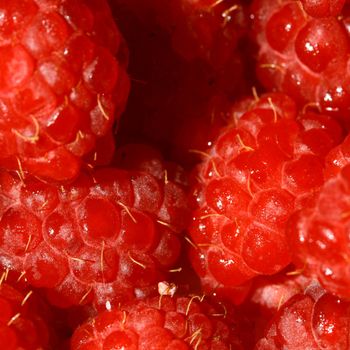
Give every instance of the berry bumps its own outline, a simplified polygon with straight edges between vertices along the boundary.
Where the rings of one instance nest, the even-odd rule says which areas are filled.
[[[126,74],[127,52],[124,42],[114,22],[107,4],[104,0],[74,1],[14,0],[2,5],[2,18],[0,26],[0,52],[1,56],[0,101],[0,166],[12,169],[21,169],[43,178],[57,180],[66,180],[76,177],[84,157],[90,153],[94,153],[95,143],[109,133],[124,108],[129,88],[129,81]]]
[[[327,152],[341,140],[341,130],[338,124],[328,116],[307,112],[298,112],[293,101],[283,94],[268,94],[257,100],[252,100],[250,108],[237,119],[236,126],[225,129],[205,156],[204,160],[197,170],[195,183],[192,190],[195,209],[189,231],[190,251],[190,259],[205,289],[220,294],[231,294],[230,288],[243,284],[258,275],[270,275],[276,273],[290,263],[290,255],[285,233],[286,222],[296,209],[310,206],[317,192],[324,182],[324,158]]]
[[[76,181],[69,185],[55,186],[41,182],[34,178],[19,178],[16,173],[0,172],[0,261],[3,266],[23,273],[32,286],[45,289],[51,302],[61,307],[92,303],[97,307],[108,307],[118,301],[133,298],[152,291],[156,282],[165,278],[170,269],[180,267],[175,265],[180,254],[180,233],[187,223],[187,214],[186,197],[182,183],[172,176],[160,159],[147,162],[139,157],[140,165],[146,167],[144,171],[138,170],[124,170],[120,168],[108,168],[81,175]],[[124,160],[126,167],[135,169],[131,163]]]
[[[266,88],[282,91],[294,97],[301,105],[306,104],[317,107],[320,111],[326,111],[348,121],[350,106],[350,93],[349,86],[350,76],[348,71],[350,44],[348,29],[348,10],[344,9],[341,16],[336,17],[345,1],[304,1],[305,8],[309,13],[320,18],[315,18],[308,15],[300,2],[287,0],[280,1],[268,0],[255,0],[252,5],[253,27],[254,35],[259,48],[257,67],[257,72],[261,82]]]
[[[349,203],[350,198],[349,194],[350,186],[350,165],[347,165],[339,171],[338,175],[329,179],[324,185],[313,208],[304,209],[294,214],[289,223],[289,234],[291,247],[293,254],[293,260],[304,273],[318,279],[323,286],[329,291],[341,297],[349,299],[350,276],[348,266],[349,262],[350,248],[348,235],[350,206]]]
[[[161,296],[131,303],[124,305],[119,309],[104,312],[79,327],[73,335],[72,340],[72,350],[94,349],[98,350],[107,349],[120,349],[147,350],[151,349],[178,350],[214,349],[226,350],[235,349],[240,350],[244,349],[238,335],[234,322],[229,322],[233,317],[223,305],[212,305],[198,296],[190,297],[179,297]]]

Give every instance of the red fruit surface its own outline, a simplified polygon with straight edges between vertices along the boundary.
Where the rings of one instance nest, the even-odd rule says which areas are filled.
[[[346,165],[336,176],[329,179],[323,186],[315,204],[312,208],[304,209],[294,214],[289,223],[288,228],[288,235],[293,256],[293,260],[304,273],[310,275],[319,280],[326,290],[341,297],[349,299],[350,275],[348,267],[350,251],[350,245],[348,232],[350,223],[350,165]]]
[[[349,335],[350,317],[350,304],[332,295],[327,293],[319,287],[315,287],[308,290],[303,294],[298,294],[293,297],[285,304],[281,308],[275,316],[266,331],[265,336],[257,344],[255,350],[274,350],[287,349],[300,350],[304,349],[313,350],[327,349],[342,350],[348,349],[350,345]]]
[[[193,349],[216,350],[243,349],[235,324],[229,319],[233,316],[222,305],[213,305],[197,296],[191,297],[176,297],[162,296],[141,301],[137,301],[123,306],[117,310],[107,311],[90,320],[78,328],[73,335],[71,345],[71,350],[85,350],[89,349],[102,350],[122,349],[143,350],[189,350]]]
[[[328,154],[326,158],[326,167],[325,172],[327,179],[336,176],[341,170],[345,166],[350,163],[350,136],[348,135],[341,144],[331,150]]]
[[[217,67],[223,66],[231,60],[233,55],[238,51],[239,40],[243,37],[247,29],[247,12],[243,1],[231,0],[223,0],[219,1],[215,0],[170,0],[166,4],[162,1],[157,4],[158,15],[161,23],[171,34],[173,47],[176,51],[187,60],[202,59]]]
[[[0,278],[0,348],[8,350],[26,350],[49,349],[52,344],[52,338],[50,334],[48,312],[46,304],[41,299],[36,292],[30,289],[22,283],[10,281],[9,275],[9,271],[2,271]]]
[[[284,270],[277,274],[272,276],[264,276],[256,278],[252,284],[251,291],[243,304],[239,306],[238,311],[240,314],[245,315],[249,322],[251,330],[249,333],[250,348],[253,348],[258,340],[264,336],[264,332],[270,321],[286,302],[295,295],[301,293],[313,283],[310,279],[300,274],[300,271],[294,269],[292,265],[288,269]]]
[[[81,175],[76,181],[68,185],[56,186],[41,182],[31,177],[22,178],[14,173],[0,172],[0,261],[3,266],[24,273],[30,284],[38,288],[43,288],[53,304],[62,307],[92,303],[97,307],[109,307],[118,301],[140,296],[152,292],[157,281],[164,279],[178,261],[181,245],[181,232],[186,225],[188,216],[184,186],[178,170],[167,169],[160,159],[151,158],[142,160],[140,156],[140,163],[134,164],[124,159],[124,167],[134,169],[108,168]],[[148,156],[142,146],[138,149],[140,155]]]
[[[127,57],[127,49],[120,33],[114,22],[106,0],[63,0],[51,2],[40,0],[14,0],[2,5],[2,20],[0,26],[0,52],[1,56],[0,101],[0,166],[12,169],[21,169],[43,178],[57,180],[66,180],[76,177],[86,155],[93,153],[96,145],[102,137],[109,133],[125,106],[129,88],[129,79],[126,73]]]
[[[155,21],[170,35],[172,46],[177,53],[188,61],[197,60],[199,59],[205,61],[218,68],[226,65],[238,51],[239,41],[246,34],[248,27],[247,12],[247,7],[244,1],[230,0],[172,0],[168,1],[156,0],[150,0],[146,2],[139,0],[109,0],[111,4],[117,8],[121,6],[126,6],[139,16],[144,17],[149,15],[153,16]]]
[[[164,1],[156,7],[154,2],[138,0],[109,0],[114,10],[114,16],[130,48],[130,63],[129,68],[132,84],[131,92],[124,118],[122,118],[117,140],[121,144],[133,142],[142,142],[151,143],[177,161],[186,166],[191,165],[199,159],[188,149],[205,149],[208,142],[213,141],[219,128],[226,123],[228,107],[236,97],[249,92],[243,55],[235,49],[235,54],[224,67],[215,67],[203,58],[192,60],[187,60],[178,53],[174,51],[171,33],[165,29],[156,11],[164,10],[170,2]],[[175,7],[177,2],[172,2]]]
[[[268,0],[255,0],[252,5],[253,30],[256,41],[259,47],[257,70],[258,76],[262,84],[268,89],[275,89],[289,94],[294,97],[299,104],[317,108],[321,111],[331,113],[349,123],[350,99],[350,92],[349,87],[350,75],[348,70],[350,47],[348,19],[348,10],[344,9],[342,16],[334,16],[319,18],[314,18],[308,15],[298,1],[284,0],[280,1]],[[325,4],[336,3],[331,1],[306,1],[308,5],[315,4],[315,11]]]
[[[346,0],[301,0],[301,1],[306,12],[311,16],[316,17],[320,17],[335,16],[340,14],[343,7],[346,2]]]
[[[252,100],[252,106],[236,121],[236,127],[229,127],[223,131],[205,157],[195,173],[195,181],[192,191],[194,210],[192,222],[189,228],[190,256],[194,268],[200,277],[205,290],[219,294],[224,293],[231,288],[245,283],[257,275],[271,275],[281,270],[290,263],[290,255],[285,233],[286,222],[296,209],[310,206],[317,192],[324,182],[324,157],[330,149],[340,142],[342,133],[341,129],[335,120],[328,116],[309,112],[298,112],[293,101],[284,94],[266,94],[256,101]]]

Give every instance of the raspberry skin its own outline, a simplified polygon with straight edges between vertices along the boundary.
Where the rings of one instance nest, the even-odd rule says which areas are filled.
[[[340,172],[342,168],[343,168],[350,163],[350,136],[348,135],[341,144],[331,150],[326,157],[326,165],[325,174],[327,179],[334,177]]]
[[[121,168],[107,168],[80,175],[76,181],[67,185],[56,186],[41,182],[32,177],[20,178],[14,173],[0,172],[0,261],[3,266],[23,273],[32,286],[44,289],[51,303],[60,307],[92,303],[96,308],[109,307],[117,302],[150,293],[154,290],[154,283],[166,277],[171,268],[178,268],[178,259],[181,247],[181,232],[187,224],[188,213],[184,185],[172,177],[174,173],[178,176],[179,171],[167,171],[165,164],[156,177],[149,172],[136,170],[125,170]],[[162,163],[158,160],[158,171]]]
[[[72,179],[77,176],[80,168],[85,161],[84,157],[94,153],[96,143],[110,131],[123,110],[127,99],[129,87],[129,79],[126,72],[127,52],[123,39],[113,20],[108,4],[105,0],[61,0],[49,3],[43,0],[14,0],[2,6],[3,19],[0,25],[1,76],[0,81],[0,146],[2,150],[0,157],[0,166],[14,170],[19,168],[36,176],[51,180],[59,181]]]
[[[171,44],[174,51],[187,61],[202,60],[217,68],[226,66],[235,54],[237,54],[240,40],[247,34],[248,24],[248,14],[247,7],[244,1],[236,0],[171,0],[165,2],[161,0],[150,0],[146,2],[139,0],[109,0],[112,8],[124,7],[128,8],[139,17],[148,22],[154,21],[171,36]]]
[[[190,297],[178,297],[162,296],[134,302],[123,306],[119,310],[106,311],[82,325],[74,332],[71,343],[71,350],[77,350],[94,349],[98,350],[126,348],[136,350],[162,349],[167,350],[187,350],[204,349],[213,350],[217,349],[224,350],[234,349],[244,350],[233,323],[229,323],[231,316],[223,306],[213,305],[198,296]]]
[[[310,16],[317,17],[321,17],[336,16],[340,14],[343,7],[346,2],[346,0],[301,0],[302,3],[305,10]]]
[[[305,292],[296,295],[280,308],[267,329],[264,337],[256,345],[255,350],[269,350],[290,349],[297,350],[306,349],[310,350],[329,349],[342,350],[348,349],[350,345],[349,338],[350,304],[332,295],[327,293],[319,287],[314,286]]]
[[[46,305],[36,292],[30,289],[22,283],[10,281],[9,271],[1,271],[0,278],[0,348],[8,350],[13,350],[24,349],[28,350],[47,349],[51,348],[50,345],[53,345],[49,327],[48,310]]]
[[[266,328],[275,315],[286,302],[296,294],[303,293],[305,289],[313,283],[310,279],[303,275],[292,266],[285,270],[273,276],[264,276],[256,278],[252,286],[251,291],[244,303],[238,307],[238,312],[246,316],[250,325],[251,330],[249,333],[250,346],[248,348],[253,349],[257,341],[263,337]]]
[[[230,126],[223,131],[194,173],[195,179],[192,192],[194,210],[191,224],[189,228],[190,258],[195,270],[201,279],[204,290],[220,294],[233,287],[241,285],[258,275],[273,275],[291,263],[285,232],[286,223],[292,213],[299,208],[310,206],[324,181],[324,158],[328,151],[341,141],[342,131],[337,122],[329,116],[308,112],[298,112],[292,100],[284,94],[265,94],[257,101],[252,100],[252,106],[236,121],[236,127]]]
[[[226,112],[225,99],[234,99],[250,91],[250,84],[246,75],[246,59],[240,51],[235,50],[233,56],[227,62],[225,67],[214,66],[203,58],[198,58],[194,60],[186,60],[173,49],[172,34],[165,29],[156,13],[156,4],[151,0],[147,1],[137,0],[110,0],[116,21],[130,48],[130,59],[129,72],[133,79],[133,85],[126,111],[121,119],[118,137],[118,143],[123,144],[133,142],[147,142],[167,152],[170,158],[186,167],[193,165],[199,158],[188,149],[199,149],[203,147],[216,136],[216,131],[225,121],[221,119],[221,115]],[[163,1],[157,5],[159,10],[165,11],[170,2]],[[198,132],[192,133],[193,128],[198,128]]]
[[[349,84],[350,78],[347,67],[350,48],[349,36],[347,26],[348,16],[346,11],[342,16],[331,16],[320,18],[314,18],[308,15],[303,9],[300,2],[287,0],[278,1],[268,0],[255,0],[252,5],[253,33],[259,49],[257,67],[257,72],[260,82],[267,88],[285,92],[293,97],[301,106],[305,105],[318,108],[320,111],[329,113],[349,123],[348,116],[350,108],[350,95]],[[327,1],[318,1],[319,5]],[[309,4],[316,2],[310,0]]]
[[[335,177],[332,177],[324,184],[316,201],[313,207],[307,209],[303,209],[297,212],[292,216],[288,225],[288,235],[294,262],[304,273],[318,279],[326,290],[343,298],[350,299],[350,276],[348,268],[348,257],[350,253],[350,246],[348,240],[348,235],[350,204],[349,206],[350,165],[346,165]]]
[[[246,34],[247,28],[247,10],[243,1],[231,0],[224,0],[220,1],[214,0],[171,0],[164,6],[163,2],[158,5],[158,16],[162,24],[171,34],[173,47],[179,54],[187,60],[203,59],[205,61],[216,67],[221,67],[231,60],[234,53],[238,50],[239,40]]]

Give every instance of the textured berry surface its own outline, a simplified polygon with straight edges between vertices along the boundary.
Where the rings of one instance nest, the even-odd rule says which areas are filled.
[[[214,306],[199,297],[175,297],[163,296],[136,302],[123,306],[118,310],[106,311],[100,314],[77,329],[73,336],[71,350],[84,350],[91,349],[102,350],[122,349],[145,350],[189,350],[194,349],[217,350],[242,349],[235,325],[229,322],[231,315],[227,314],[227,310],[220,305]]]
[[[158,4],[158,15],[164,27],[171,33],[173,46],[175,50],[188,60],[203,59],[208,62],[217,67],[224,66],[232,57],[238,49],[239,40],[244,34],[247,28],[246,10],[243,5],[244,1],[230,0],[199,0],[195,1],[189,0],[170,0],[166,6],[163,1]]]
[[[261,82],[267,89],[275,89],[286,92],[292,96],[302,105],[308,105],[333,114],[349,122],[350,98],[349,81],[350,77],[348,69],[350,46],[348,24],[348,10],[340,17],[332,17],[315,18],[308,16],[299,2],[286,0],[279,1],[269,0],[254,0],[252,7],[254,34],[259,47],[257,67],[257,72]],[[306,3],[316,5],[316,8],[330,1],[306,1]]]
[[[350,136],[348,135],[341,144],[331,150],[328,154],[326,158],[326,166],[325,173],[327,179],[336,176],[341,170],[345,166],[350,163]]]
[[[346,1],[347,0],[301,0],[301,1],[306,12],[310,15],[314,17],[320,17],[335,16],[340,14],[343,7]]]
[[[0,277],[0,348],[8,350],[27,350],[48,349],[53,345],[48,323],[48,311],[44,303],[37,294],[21,283],[9,281],[9,271],[2,271]]]
[[[314,286],[308,289],[304,294],[298,294],[293,297],[285,304],[281,308],[275,316],[272,321],[266,332],[265,337],[258,342],[255,348],[257,350],[274,350],[287,349],[300,350],[304,349],[313,350],[327,349],[342,350],[348,349],[350,345],[349,335],[350,317],[350,304],[341,300],[330,294],[326,293],[320,287]]]
[[[350,210],[350,166],[346,165],[335,177],[329,179],[324,185],[313,208],[304,209],[294,214],[288,226],[291,249],[294,255],[293,259],[304,272],[318,279],[327,290],[342,297],[350,299],[350,276],[348,267],[350,252],[350,247],[348,233],[350,222],[349,214]]]
[[[124,108],[129,88],[129,81],[126,73],[127,55],[125,44],[114,22],[106,0],[71,1],[15,0],[2,5],[2,19],[0,25],[1,76],[0,81],[0,146],[2,151],[0,157],[0,166],[16,169],[20,168],[40,177],[56,180],[72,179],[77,175],[84,156],[94,152],[96,142],[110,131]]]
[[[296,294],[303,293],[306,288],[313,282],[308,278],[300,274],[300,271],[296,270],[291,266],[289,268],[273,276],[265,276],[256,278],[253,283],[250,294],[247,297],[243,304],[238,307],[239,313],[245,315],[251,330],[249,333],[250,346],[246,347],[249,349],[253,348],[257,341],[263,337],[266,328],[271,320],[285,303]]]
[[[35,287],[45,289],[51,302],[55,305],[65,307],[72,305],[92,303],[96,306],[107,307],[117,301],[142,295],[152,291],[155,283],[166,276],[167,272],[176,265],[180,252],[180,234],[186,223],[187,212],[185,191],[177,169],[168,171],[155,152],[152,159],[140,161],[136,166],[144,166],[144,171],[109,168],[81,175],[73,184],[56,187],[29,177],[19,178],[16,174],[0,172],[0,260],[3,266],[25,273],[27,280]],[[132,168],[136,167],[124,158],[125,167]],[[139,153],[149,156],[141,145]],[[131,154],[126,146],[124,154]],[[133,149],[138,146],[129,146]]]
[[[132,78],[132,89],[126,110],[122,118],[117,141],[121,143],[140,142],[151,143],[165,152],[172,158],[186,166],[198,160],[188,149],[200,149],[206,146],[208,142],[213,140],[217,129],[226,121],[221,119],[226,117],[226,100],[231,100],[249,91],[246,75],[245,63],[240,52],[236,51],[224,68],[214,66],[201,57],[195,60],[187,60],[173,49],[172,34],[165,28],[156,12],[154,2],[138,0],[110,0],[114,10],[114,16],[130,48],[130,60],[129,71]],[[164,12],[169,1],[163,1],[157,7]]]
[[[126,6],[130,8],[140,16],[151,15],[154,19],[170,36],[173,49],[188,61],[201,59],[217,67],[224,67],[238,51],[239,42],[246,32],[248,27],[247,12],[248,12],[244,1],[236,0],[172,0],[168,1],[156,0],[152,0],[145,2],[141,0],[109,0],[112,5],[119,6]]]
[[[190,254],[193,266],[201,278],[204,289],[226,294],[230,288],[245,283],[255,276],[275,274],[289,264],[290,256],[285,234],[286,222],[295,209],[311,205],[314,196],[324,181],[324,158],[327,152],[341,140],[341,130],[338,124],[330,117],[309,112],[305,113],[298,113],[294,102],[284,94],[269,94],[252,101],[251,108],[237,119],[236,127],[229,127],[224,130],[207,154],[195,173],[196,180],[192,191],[195,210],[189,232],[191,243]]]

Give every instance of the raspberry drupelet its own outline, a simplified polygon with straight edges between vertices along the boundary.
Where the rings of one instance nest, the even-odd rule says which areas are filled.
[[[235,55],[239,52],[238,48],[240,40],[247,34],[248,28],[248,7],[244,0],[170,0],[166,1],[158,0],[149,0],[146,2],[142,0],[109,0],[112,7],[118,9],[118,7],[128,8],[140,18],[144,18],[147,22],[156,21],[170,36],[173,49],[176,52],[187,61],[202,60],[218,68],[228,67],[227,63],[232,60]]]
[[[231,315],[225,306],[212,304],[198,296],[190,297],[171,297],[165,295],[131,303],[122,306],[118,309],[103,312],[95,318],[90,320],[78,328],[73,335],[71,345],[71,350],[85,350],[90,349],[101,350],[118,349],[147,350],[152,349],[161,350],[228,350],[232,349],[239,350],[243,349],[235,324],[230,322]]]
[[[172,0],[165,6],[162,1],[158,6],[159,18],[165,28],[171,33],[173,46],[176,51],[187,60],[202,59],[219,68],[225,66],[238,51],[239,41],[247,31],[247,10],[244,1],[236,0]]]
[[[250,326],[249,339],[250,340],[248,349],[252,349],[258,340],[262,338],[264,335],[265,330],[271,320],[284,304],[295,295],[303,292],[307,287],[313,283],[311,279],[303,275],[292,266],[291,266],[275,275],[271,276],[262,276],[255,279],[251,287],[251,291],[244,302],[237,309],[239,313],[244,315],[248,320],[248,326]]]
[[[314,107],[323,112],[327,111],[344,120],[349,124],[350,101],[350,76],[348,68],[350,48],[349,31],[349,7],[345,6],[340,16],[335,16],[339,11],[326,6],[325,13],[327,17],[315,18],[307,14],[299,1],[284,0],[280,1],[268,0],[255,0],[252,5],[253,29],[254,36],[259,48],[257,67],[257,73],[262,84],[268,89],[273,89],[285,92],[295,98],[300,105],[306,105]],[[332,3],[340,10],[342,6],[341,1],[304,1],[306,8],[311,11],[311,4],[315,6],[316,15],[326,3]]]
[[[336,16],[340,14],[344,5],[347,1],[348,0],[301,0],[301,1],[306,12],[311,16],[315,17],[319,17]]]
[[[167,166],[160,158],[156,159],[159,153],[147,151],[146,147],[140,146],[139,154],[149,158],[143,160],[141,155],[137,165],[124,159],[137,145],[125,147],[123,162],[127,170],[120,168],[108,168],[81,174],[75,182],[59,186],[43,183],[32,177],[1,171],[0,177],[0,262],[4,267],[21,272],[32,286],[44,289],[51,303],[60,307],[83,304],[92,304],[97,308],[109,307],[117,302],[152,293],[156,282],[165,278],[172,269],[177,270],[181,246],[181,233],[187,224],[188,212],[186,201],[185,187],[178,170]]]
[[[316,201],[313,207],[307,209],[303,209],[297,212],[292,216],[288,225],[288,235],[293,256],[293,260],[302,271],[305,274],[318,279],[325,289],[332,293],[344,298],[350,299],[350,276],[349,265],[350,247],[348,234],[349,226],[350,198],[349,194],[350,184],[350,164],[340,170],[337,175],[330,177],[328,181],[324,184]]]
[[[349,333],[350,317],[350,304],[326,292],[317,285],[312,285],[303,292],[294,296],[286,303],[282,306],[272,320],[265,333],[265,337],[260,340],[256,345],[255,350],[274,350],[287,349],[300,350],[304,349],[313,350],[327,349],[344,350],[350,347]]]
[[[203,161],[196,170],[192,193],[194,210],[188,237],[191,261],[202,282],[205,291],[232,297],[230,289],[243,284],[258,275],[272,275],[286,267],[290,262],[290,255],[285,233],[286,222],[296,209],[310,206],[313,202],[315,195],[324,182],[324,158],[327,152],[341,141],[342,131],[337,122],[329,116],[308,112],[298,112],[295,103],[284,94],[266,94],[259,99],[252,100],[250,108],[237,119],[236,127],[230,126],[222,132],[213,146],[203,157]]]
[[[0,349],[15,350],[23,349],[27,350],[50,349],[53,345],[53,336],[50,329],[49,311],[45,303],[36,292],[26,286],[22,281],[16,282],[17,276],[15,280],[8,275],[12,272],[1,270],[0,277]]]
[[[123,39],[114,22],[106,0],[63,0],[55,1],[33,0],[14,0],[2,5],[2,19],[0,25],[1,78],[0,83],[0,166],[12,169],[22,169],[42,178],[54,180],[64,180],[76,178],[85,156],[91,153],[93,158],[96,143],[110,132],[124,108],[129,90],[129,79],[126,72],[127,58],[127,50]]]

